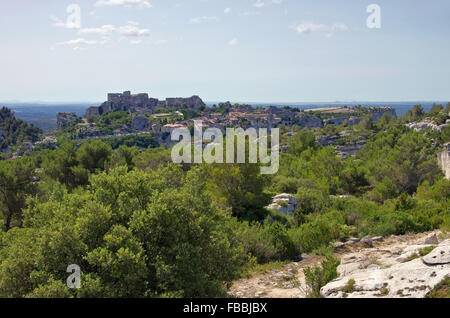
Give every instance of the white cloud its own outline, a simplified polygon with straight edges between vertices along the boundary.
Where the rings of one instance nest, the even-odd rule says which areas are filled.
[[[103,25],[103,26],[96,28],[84,28],[82,29],[77,33],[82,34],[96,34],[104,36],[111,35],[117,29],[112,25]]]
[[[254,7],[261,8],[265,6],[265,3],[258,0],[257,2],[253,4]]]
[[[128,25],[117,27],[113,25],[104,25],[100,27],[96,28],[84,28],[77,32],[81,35],[94,34],[100,35],[104,37],[113,35],[115,33],[125,36],[139,37],[142,36],[148,36],[150,32],[148,29],[143,28],[139,28],[137,22],[129,21]]]
[[[320,32],[327,33],[327,36],[330,37],[336,32],[339,31],[348,31],[348,28],[349,29],[347,25],[343,23],[336,23],[332,25],[321,24],[317,24],[312,22],[304,22],[295,25],[292,27],[297,33],[302,34],[308,34],[316,32]]]
[[[95,4],[96,7],[107,6],[120,6],[129,7],[134,6],[139,7],[152,8],[152,4],[149,2],[145,0],[98,0]]]
[[[67,41],[57,43],[57,45],[61,45],[74,46],[79,48],[79,45],[94,45],[98,43],[98,41],[92,40],[87,40],[83,38],[77,38],[79,39],[75,39]]]
[[[231,46],[234,46],[238,45],[239,42],[237,38],[233,38],[235,39],[230,40],[228,44]]]
[[[73,46],[77,50],[86,49],[82,46],[103,45],[110,44],[116,41],[121,41],[127,38],[130,39],[129,43],[134,45],[142,43],[142,37],[147,37],[150,33],[149,29],[139,28],[137,22],[129,21],[127,25],[117,27],[113,25],[105,25],[93,28],[83,28],[78,31],[79,38],[72,40],[57,43],[56,46]],[[88,39],[81,37],[86,35],[97,36],[97,39]],[[115,35],[121,36],[118,39],[113,37]]]
[[[128,25],[119,27],[117,32],[121,35],[126,36],[135,36],[133,37],[148,36],[149,34],[149,30],[147,29],[141,29],[138,27],[134,25],[129,25],[131,24]]]
[[[246,12],[241,12],[240,11],[239,16],[245,16],[243,17],[252,16],[257,16],[261,15],[261,12],[259,11],[244,11]]]
[[[232,9],[230,8],[225,8],[224,11],[225,14],[231,13]]]
[[[204,23],[209,22],[215,22],[219,21],[219,18],[215,16],[203,16],[201,17],[191,18],[189,22],[192,24]]]

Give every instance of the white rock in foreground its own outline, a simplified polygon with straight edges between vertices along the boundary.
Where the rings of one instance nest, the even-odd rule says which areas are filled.
[[[394,259],[393,264],[391,258],[387,260],[381,260],[382,266],[376,265],[362,266],[361,262],[357,261],[339,266],[338,271],[341,276],[328,284],[321,289],[321,292],[324,297],[336,298],[347,297],[351,298],[396,297],[423,298],[439,283],[447,276],[450,276],[450,240],[446,240],[441,243],[430,253],[422,258],[416,258],[410,261],[406,261],[406,256],[420,250],[428,245],[421,245],[410,246],[404,249],[401,256]],[[355,281],[352,291],[345,293],[342,291],[352,279]],[[383,264],[389,264],[390,262],[391,266],[383,268]]]

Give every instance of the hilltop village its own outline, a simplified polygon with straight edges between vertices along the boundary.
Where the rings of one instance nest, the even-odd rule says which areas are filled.
[[[129,116],[128,122],[115,126],[110,135],[119,136],[152,132],[159,143],[170,145],[170,133],[177,128],[188,128],[193,127],[195,121],[201,120],[204,128],[218,128],[225,132],[226,128],[239,127],[246,129],[250,127],[257,128],[268,128],[283,127],[289,129],[296,127],[300,129],[322,128],[327,125],[341,125],[346,124],[350,126],[358,124],[367,116],[374,121],[380,118],[385,114],[396,117],[395,109],[391,108],[358,108],[340,107],[321,109],[301,110],[290,107],[269,107],[265,108],[227,102],[221,103],[208,107],[198,95],[187,98],[168,98],[163,101],[154,98],[150,98],[148,94],[139,94],[133,95],[129,90],[121,94],[112,93],[108,95],[107,101],[98,106],[89,107],[82,119],[73,113],[58,113],[57,122],[60,129],[71,127],[76,139],[105,136],[106,131],[99,122],[99,118],[110,116],[117,117],[121,112],[123,116]],[[333,144],[332,139],[324,139],[320,141],[325,144]]]
[[[313,130],[316,143],[322,146],[333,146],[337,155],[344,159],[357,156],[372,137],[364,132],[380,118],[397,118],[396,110],[391,107],[368,107],[354,106],[314,108],[301,110],[294,107],[260,107],[244,104],[233,104],[226,102],[208,105],[198,96],[160,99],[149,97],[148,93],[132,94],[129,90],[122,93],[108,93],[106,101],[98,106],[89,107],[83,116],[79,117],[74,113],[57,113],[57,130],[43,135],[41,130],[20,121],[15,122],[14,113],[4,108],[5,116],[10,119],[0,120],[0,134],[1,150],[5,158],[13,159],[35,150],[56,148],[60,138],[73,140],[79,144],[90,139],[103,139],[112,144],[123,144],[124,140],[129,144],[133,144],[143,148],[161,146],[171,147],[175,143],[170,137],[173,130],[179,128],[186,128],[193,132],[195,121],[202,121],[202,129],[217,128],[225,134],[227,128],[268,128],[280,128],[281,136],[280,150],[286,152],[290,139],[303,129]],[[418,132],[443,132],[450,124],[449,115],[443,110],[438,115],[429,117],[424,114],[408,119],[408,115],[399,119],[407,127]],[[448,164],[450,156],[449,146],[445,145],[444,149],[439,155],[439,163],[447,177],[450,177]],[[11,125],[15,126],[22,125],[21,132],[8,137],[5,131],[11,131]],[[16,135],[21,136],[19,140]]]
[[[391,107],[349,107],[345,106],[337,107],[314,108],[302,110],[292,107],[256,107],[245,104],[233,104],[225,102],[207,106],[199,96],[159,99],[149,97],[148,93],[132,94],[129,90],[122,93],[109,93],[106,101],[99,106],[93,106],[88,108],[84,116],[80,118],[74,113],[58,113],[57,118],[57,124],[60,132],[70,136],[73,140],[124,138],[128,136],[151,135],[155,144],[171,147],[175,143],[170,137],[173,130],[179,128],[194,129],[194,121],[202,121],[202,129],[213,128],[219,128],[224,134],[227,128],[268,128],[280,128],[286,139],[282,137],[281,150],[286,151],[287,147],[286,138],[292,137],[301,129],[313,129],[320,132],[316,135],[316,142],[323,146],[334,146],[336,153],[344,159],[357,156],[367,143],[368,136],[354,132],[350,127],[358,125],[365,126],[380,119],[385,115],[390,117],[397,118],[396,110]],[[448,119],[438,126],[430,117],[419,122],[407,123],[408,128],[420,131],[428,129],[436,131],[442,131],[450,124]],[[447,163],[450,156],[449,151],[443,151],[439,158],[440,164],[444,171],[448,170]],[[41,143],[54,141],[56,137],[48,136]]]

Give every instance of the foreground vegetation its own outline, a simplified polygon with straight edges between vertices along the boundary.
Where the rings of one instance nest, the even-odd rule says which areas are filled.
[[[400,234],[450,228],[450,181],[446,180],[437,164],[436,155],[444,142],[450,141],[448,131],[416,133],[404,126],[405,118],[397,119],[385,116],[376,122],[366,120],[353,127],[326,127],[320,131],[299,130],[293,137],[283,137],[288,144],[287,153],[282,153],[280,171],[276,176],[261,176],[258,165],[176,165],[171,163],[170,150],[163,147],[140,149],[127,140],[125,144],[110,144],[97,140],[84,142],[80,147],[71,142],[62,143],[56,150],[41,150],[19,159],[0,162],[0,214],[3,221],[0,233],[0,297],[211,297],[224,296],[231,281],[246,273],[246,269],[271,262],[290,261],[300,254],[324,250],[332,242],[355,236]],[[367,136],[368,143],[357,157],[344,160],[337,156],[333,147],[321,147],[315,138],[331,130],[347,130],[354,136]],[[311,269],[308,275],[311,297],[316,297],[321,285],[335,277],[336,260],[328,257],[321,267]],[[273,195],[286,192],[293,194],[299,203],[293,217],[265,210]],[[78,264],[82,270],[82,285],[80,289],[66,288],[67,268],[69,264]]]

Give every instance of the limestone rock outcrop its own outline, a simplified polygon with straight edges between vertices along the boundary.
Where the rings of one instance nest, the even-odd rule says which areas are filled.
[[[307,116],[303,115],[296,118],[296,125],[297,125],[302,128],[321,128],[323,127],[323,123],[321,119],[319,117]]]
[[[78,116],[74,113],[61,112],[57,114],[57,124],[58,128],[62,127],[63,125],[72,121],[78,118]]]
[[[441,125],[437,125],[432,118],[426,118],[419,122],[415,122],[405,125],[411,129],[415,130],[416,132],[420,132],[428,128],[430,128],[433,130],[439,131],[443,131],[444,129],[450,125],[449,123],[446,123]]]
[[[137,116],[132,119],[132,124],[133,130],[140,131],[148,130],[149,128],[149,121],[147,117],[141,116]]]
[[[438,155],[438,161],[445,175],[446,179],[450,179],[450,143],[447,143],[444,147],[444,151],[440,152]]]
[[[287,215],[293,215],[298,203],[296,199],[296,198],[289,194],[281,194],[273,197],[273,202],[269,206],[265,207],[270,210],[275,210],[283,213]]]
[[[423,298],[446,277],[450,276],[450,238],[438,244],[429,254],[420,257],[421,252],[431,249],[435,246],[419,244],[407,246],[396,253],[395,251],[372,248],[378,257],[364,257],[357,254],[344,258],[338,269],[340,276],[322,288],[321,293],[324,297],[335,298],[370,298],[379,297],[398,298],[402,297],[417,298]],[[355,283],[349,288],[349,283],[352,279]]]

